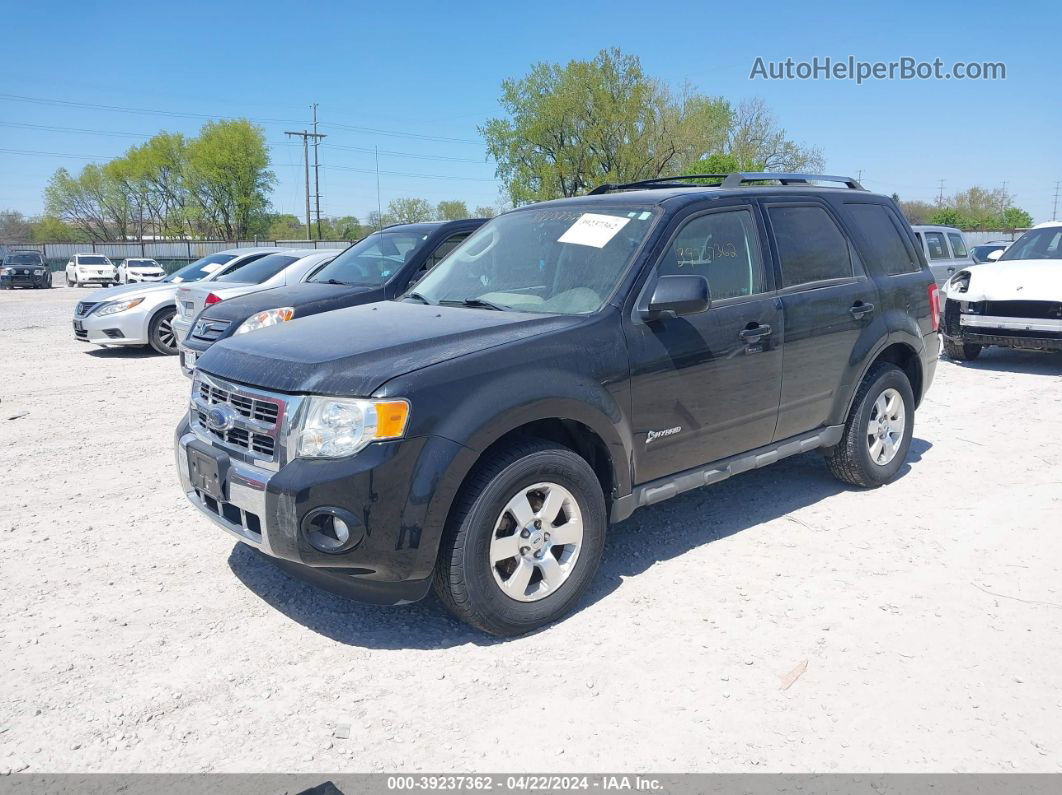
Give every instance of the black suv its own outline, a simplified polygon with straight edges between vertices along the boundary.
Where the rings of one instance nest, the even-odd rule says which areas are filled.
[[[455,221],[392,225],[373,233],[349,247],[299,284],[273,288],[209,305],[197,316],[181,345],[199,356],[217,341],[235,335],[327,311],[394,298],[430,270],[461,242],[484,223],[486,219],[468,219]],[[189,376],[193,371],[182,362],[182,370]]]
[[[52,279],[51,272],[41,253],[35,250],[14,250],[3,257],[0,263],[0,289],[10,289],[17,286],[30,287],[36,289],[52,287]]]
[[[682,177],[596,189],[591,195],[523,207],[490,220],[400,299],[326,313],[219,342],[199,361],[188,415],[176,432],[179,477],[190,501],[227,531],[312,582],[370,601],[395,604],[421,599],[431,587],[455,615],[488,632],[513,636],[543,625],[570,610],[596,573],[609,523],[625,519],[636,509],[798,453],[820,449],[834,475],[853,486],[876,487],[895,477],[909,450],[916,408],[931,383],[939,350],[937,288],[909,227],[890,198],[869,193],[849,178],[786,174],[697,175],[716,187],[689,187]],[[811,181],[840,181],[843,188],[818,187]]]

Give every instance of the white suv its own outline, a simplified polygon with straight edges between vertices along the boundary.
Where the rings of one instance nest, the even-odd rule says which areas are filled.
[[[106,286],[112,286],[118,283],[117,270],[109,258],[102,254],[76,253],[66,265],[66,282],[68,287],[79,287],[89,284],[100,284]]]

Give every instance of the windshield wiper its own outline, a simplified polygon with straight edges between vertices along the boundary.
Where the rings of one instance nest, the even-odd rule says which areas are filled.
[[[327,280],[321,281],[314,280],[318,283],[323,283],[331,285],[349,286],[353,286],[354,283],[338,280],[331,278]]]
[[[416,300],[424,304],[429,305],[433,303],[424,296],[418,292],[414,291],[404,296],[404,298]]]
[[[464,306],[474,308],[481,308],[499,311],[507,311],[510,307],[491,302],[480,298],[466,298],[457,300],[443,300],[438,303],[445,305],[449,305]]]

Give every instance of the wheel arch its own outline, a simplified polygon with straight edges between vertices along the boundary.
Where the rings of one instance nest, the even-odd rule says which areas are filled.
[[[882,362],[894,364],[906,374],[910,382],[915,399],[916,408],[920,404],[924,390],[924,377],[922,361],[919,352],[913,345],[906,341],[893,341],[887,343],[867,361],[860,374],[848,399],[846,409],[843,418],[847,418],[851,411],[853,402],[858,393],[859,387],[873,367]]]

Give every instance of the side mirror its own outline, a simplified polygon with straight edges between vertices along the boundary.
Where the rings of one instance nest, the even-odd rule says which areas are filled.
[[[997,260],[1001,257],[1005,250],[1000,249],[992,252],[987,255],[987,261],[993,262]]]
[[[660,276],[655,286],[647,306],[641,313],[644,320],[652,320],[668,317],[675,317],[703,312],[710,308],[710,292],[708,282],[703,276],[685,275]]]

